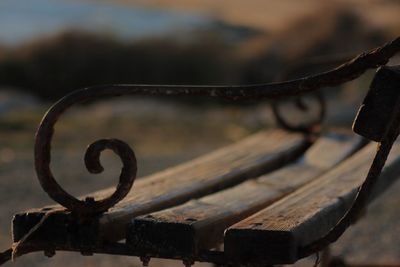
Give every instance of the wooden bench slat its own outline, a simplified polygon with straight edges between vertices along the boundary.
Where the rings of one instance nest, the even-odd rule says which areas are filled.
[[[297,188],[316,178],[349,156],[361,147],[361,139],[355,135],[331,134],[319,139],[298,161],[283,168],[254,180],[250,180],[231,188],[191,201],[179,206],[136,218],[129,229],[127,235],[127,242],[134,251],[141,251],[158,255],[179,255],[189,257],[193,257],[202,250],[216,247],[223,239],[223,233],[226,228],[263,208],[293,191]]]
[[[269,264],[283,264],[294,263],[298,258],[298,252],[299,248],[312,242],[326,234],[338,221],[350,207],[355,197],[358,188],[365,178],[376,151],[376,144],[370,144],[340,165],[316,180],[277,202],[273,205],[234,225],[226,231],[224,243],[226,255],[234,261],[249,263],[253,262]],[[396,143],[393,147],[391,153],[377,184],[372,195],[377,196],[393,183],[399,177],[400,165],[400,144]]]
[[[134,217],[184,203],[191,199],[229,187],[248,179],[276,169],[300,156],[311,143],[309,138],[301,134],[290,133],[280,130],[268,130],[252,135],[239,142],[188,162],[136,181],[132,190],[126,198],[99,218],[98,238],[113,241],[125,238],[126,226]],[[38,220],[45,213],[54,207],[47,207],[43,212],[40,208],[16,215],[13,222],[13,232],[14,240],[18,241]],[[67,235],[73,234],[64,229],[69,222],[69,212],[63,214],[57,214],[60,225],[47,226],[50,228],[63,227],[59,232],[63,232]],[[110,194],[113,189],[108,189],[91,194],[97,198],[105,194]],[[59,239],[66,239],[74,237],[63,236]]]

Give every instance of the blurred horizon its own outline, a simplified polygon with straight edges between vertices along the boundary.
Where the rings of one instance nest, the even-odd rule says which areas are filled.
[[[352,4],[338,0],[327,3],[314,0],[308,0],[294,3],[287,0],[277,2],[255,0],[244,5],[239,1],[175,1],[154,0],[150,1],[121,1],[33,0],[31,5],[25,5],[23,1],[3,0],[0,4],[0,88],[14,88],[53,101],[78,88],[101,84],[121,83],[206,84],[239,84],[269,82],[301,76],[330,68],[354,55],[382,44],[394,37],[400,26],[400,4],[395,1],[363,1],[351,0]],[[295,64],[311,59],[337,56],[337,60],[331,63],[291,70]],[[386,24],[375,17],[387,20]]]
[[[193,13],[187,14],[176,11],[153,8],[148,8],[141,6],[123,6],[111,3],[70,0],[33,0],[34,4],[27,6],[22,1],[8,0],[4,0],[0,2],[0,43],[7,46],[15,46],[41,39],[51,37],[65,31],[84,31],[104,35],[123,40],[136,39],[172,34],[173,31],[184,33],[198,27],[207,27],[211,23],[209,18]]]

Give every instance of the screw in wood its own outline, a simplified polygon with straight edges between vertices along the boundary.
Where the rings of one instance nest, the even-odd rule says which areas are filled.
[[[185,266],[186,267],[191,267],[194,263],[194,261],[190,259],[185,259],[184,258],[183,263]]]
[[[50,258],[54,256],[56,254],[55,250],[44,250],[44,254],[45,256]]]
[[[140,259],[144,267],[150,266],[149,265],[149,261],[150,263],[151,258],[147,256],[141,256]]]
[[[86,250],[83,250],[80,252],[82,256],[93,256],[93,252],[92,252],[88,250],[84,251]]]

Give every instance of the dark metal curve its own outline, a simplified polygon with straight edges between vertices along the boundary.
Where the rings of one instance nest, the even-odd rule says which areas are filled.
[[[135,180],[137,172],[137,163],[135,155],[132,149],[124,142],[117,139],[101,139],[88,146],[84,157],[86,168],[92,173],[99,173],[104,170],[99,161],[101,152],[106,149],[110,149],[121,158],[123,165],[118,184],[113,194],[103,199],[94,202],[89,197],[83,204],[80,200],[77,204],[81,206],[76,209],[83,210],[89,208],[85,213],[93,212],[98,213],[104,212],[124,198],[129,192]]]
[[[378,182],[380,175],[384,167],[393,145],[400,133],[400,103],[397,103],[394,110],[387,128],[381,140],[377,145],[377,150],[367,175],[361,186],[359,188],[356,196],[350,208],[334,227],[325,235],[309,244],[304,246],[299,249],[299,254],[300,258],[303,258],[313,254],[321,250],[337,240],[345,231],[349,226],[357,220],[362,212],[364,211],[373,192],[375,184]]]
[[[337,240],[354,221],[358,218],[360,214],[365,208],[368,202],[368,200],[384,166],[391,149],[396,139],[399,134],[400,116],[398,116],[386,134],[383,140],[377,146],[377,151],[373,160],[372,164],[364,181],[359,188],[357,195],[351,207],[335,226],[324,236],[317,240],[299,249],[299,254],[300,258],[306,257],[315,253],[321,250]]]
[[[76,213],[83,214],[101,213],[123,198],[128,186],[126,175],[131,177],[129,181],[133,182],[136,170],[136,161],[133,151],[125,144],[109,140],[94,142],[93,147],[101,146],[86,154],[89,159],[86,165],[96,172],[100,169],[95,160],[90,160],[92,156],[96,158],[104,148],[109,148],[118,153],[125,165],[120,178],[120,184],[115,194],[105,200],[95,201],[91,199],[84,201],[78,200],[64,191],[56,181],[50,169],[51,152],[51,143],[54,132],[54,127],[58,119],[67,109],[73,105],[100,98],[132,94],[137,95],[178,96],[182,95],[203,96],[233,100],[239,100],[273,98],[304,93],[316,90],[322,87],[333,86],[352,80],[358,77],[368,69],[377,67],[386,64],[390,58],[400,50],[400,37],[399,37],[383,46],[362,54],[342,65],[332,70],[315,75],[294,80],[277,83],[260,84],[239,86],[208,86],[166,85],[109,85],[92,87],[76,91],[64,97],[51,107],[44,117],[37,132],[34,151],[35,157],[35,168],[42,187],[52,199]]]
[[[72,97],[63,99],[53,106],[46,114],[40,125],[36,135],[36,141],[34,150],[35,158],[35,167],[39,181],[42,187],[51,198],[69,210],[80,215],[101,213],[107,210],[126,196],[131,188],[136,177],[137,167],[137,163],[135,155],[132,149],[125,143],[116,139],[104,139],[96,141],[89,146],[85,154],[85,164],[89,172],[94,173],[100,173],[103,169],[99,161],[101,152],[106,149],[111,149],[119,156],[122,161],[123,165],[118,184],[114,193],[104,199],[98,200],[91,198],[87,198],[84,200],[79,200],[68,193],[58,184],[53,175],[50,168],[51,155],[50,154],[52,137],[54,133],[54,126],[60,116],[67,108],[76,103],[87,101],[87,95],[73,94]]]
[[[323,96],[320,92],[316,92],[310,95],[316,99],[318,106],[318,113],[316,118],[310,121],[306,122],[301,122],[297,125],[292,124],[287,120],[282,112],[283,112],[279,107],[282,101],[276,101],[272,103],[272,110],[275,118],[279,126],[287,130],[292,131],[309,133],[310,132],[316,132],[320,130],[320,126],[325,116],[326,110],[326,104],[325,100]],[[309,110],[307,104],[302,101],[302,96],[300,96],[295,100],[295,104],[299,111],[301,112]]]

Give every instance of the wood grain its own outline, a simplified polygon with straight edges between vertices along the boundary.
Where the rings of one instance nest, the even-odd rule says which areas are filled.
[[[308,244],[327,233],[345,213],[353,201],[358,188],[365,178],[376,150],[376,144],[370,144],[355,155],[321,177],[265,209],[229,228],[226,232],[224,243],[227,257],[239,262],[246,263],[256,262],[260,264],[281,264],[292,263],[298,260],[298,248]],[[399,177],[400,165],[400,144],[396,142],[394,146],[376,187],[371,199],[379,195]]]
[[[111,209],[98,218],[96,237],[101,240],[115,241],[125,238],[126,226],[134,217],[177,205],[196,197],[200,197],[234,185],[248,179],[276,169],[300,156],[311,144],[311,140],[306,136],[299,134],[288,133],[281,130],[268,130],[253,135],[239,142],[188,162],[144,178],[137,181],[126,198]],[[14,240],[18,241],[41,217],[46,212],[59,207],[55,206],[29,211],[16,215],[13,222],[13,230]],[[64,235],[69,235],[68,226],[71,222],[71,215],[67,212],[56,214],[58,224],[50,225],[46,228],[63,228],[58,231]],[[111,188],[90,194],[96,198],[101,197],[112,192]],[[75,235],[77,226],[73,226],[75,232],[70,232],[71,236]],[[62,240],[66,240],[70,237],[63,237]]]
[[[267,206],[305,184],[316,178],[349,156],[361,147],[360,138],[353,135],[330,134],[320,138],[298,161],[283,168],[254,180],[250,180],[231,188],[191,201],[179,206],[154,213],[145,216],[141,216],[134,220],[127,234],[127,242],[134,251],[141,251],[158,255],[179,255],[187,257],[194,257],[202,250],[216,247],[223,239],[223,232],[229,226]]]

